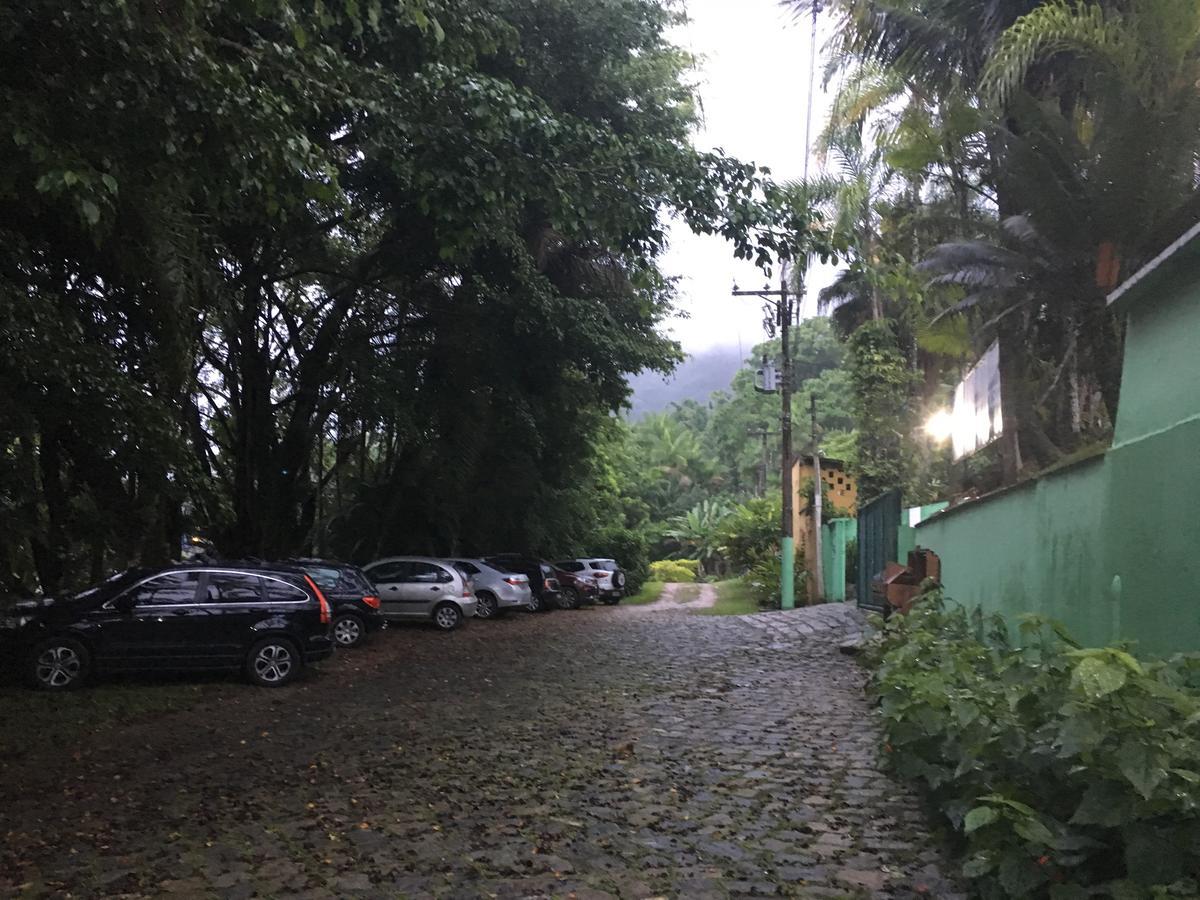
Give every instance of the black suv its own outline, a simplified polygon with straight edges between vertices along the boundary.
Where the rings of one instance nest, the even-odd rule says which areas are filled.
[[[373,585],[362,570],[355,566],[335,561],[311,558],[289,560],[289,564],[299,566],[315,582],[332,606],[332,634],[339,648],[350,648],[360,646],[371,632],[387,626],[380,611],[381,601]]]
[[[17,662],[34,688],[61,692],[81,686],[93,672],[141,670],[242,669],[253,683],[276,688],[293,680],[305,664],[329,657],[334,650],[329,604],[316,584],[299,568],[284,566],[179,565],[165,568],[129,570],[79,594],[59,599],[20,602],[0,622],[0,654]]]
[[[531,592],[530,610],[535,612],[544,611],[553,608],[564,608],[565,603],[561,586],[556,576],[553,566],[543,560],[518,554],[500,554],[482,557],[484,562],[502,569],[527,575]]]

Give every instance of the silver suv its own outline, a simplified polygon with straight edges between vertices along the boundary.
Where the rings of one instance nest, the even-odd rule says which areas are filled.
[[[466,617],[474,616],[478,605],[470,578],[453,564],[444,560],[415,557],[391,557],[377,560],[363,567],[363,571],[376,587],[381,601],[380,612],[387,621],[429,619],[441,630],[448,631],[457,628]]]
[[[555,563],[556,568],[587,578],[589,577],[595,580],[599,590],[598,596],[601,601],[609,605],[618,604],[625,593],[627,579],[625,573],[615,560],[606,558],[576,558]]]
[[[490,618],[508,609],[515,608],[528,609],[531,603],[532,593],[527,575],[507,571],[478,559],[456,558],[448,561],[466,573],[473,583],[477,603],[476,616],[480,618]]]

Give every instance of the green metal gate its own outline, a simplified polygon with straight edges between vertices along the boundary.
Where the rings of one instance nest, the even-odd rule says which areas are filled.
[[[888,562],[896,561],[898,537],[901,515],[901,492],[897,489],[881,495],[858,510],[857,565],[857,602],[859,607],[882,611],[882,606],[871,593],[872,579],[883,571]]]

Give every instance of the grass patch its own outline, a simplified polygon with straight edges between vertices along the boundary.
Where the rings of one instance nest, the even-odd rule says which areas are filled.
[[[713,585],[717,592],[717,601],[712,607],[694,610],[698,615],[739,615],[760,612],[757,599],[750,585],[742,578],[735,578],[719,582]]]
[[[664,586],[663,582],[653,581],[646,581],[637,592],[621,601],[623,605],[644,605],[655,602],[661,594]]]

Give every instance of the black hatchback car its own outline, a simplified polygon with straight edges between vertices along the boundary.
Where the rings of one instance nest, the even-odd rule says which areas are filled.
[[[250,566],[184,565],[165,568],[129,570],[79,594],[60,599],[20,602],[0,622],[0,653],[20,665],[32,687],[59,692],[81,686],[92,673],[138,670],[241,669],[254,684],[275,687],[291,682],[305,665],[332,655],[331,608],[319,588],[301,569],[288,566]]]
[[[303,569],[316,584],[328,600],[332,609],[332,633],[338,648],[350,648],[360,646],[370,633],[387,626],[381,611],[381,601],[374,586],[362,570],[355,566],[335,561],[312,558],[299,558],[288,562]]]

